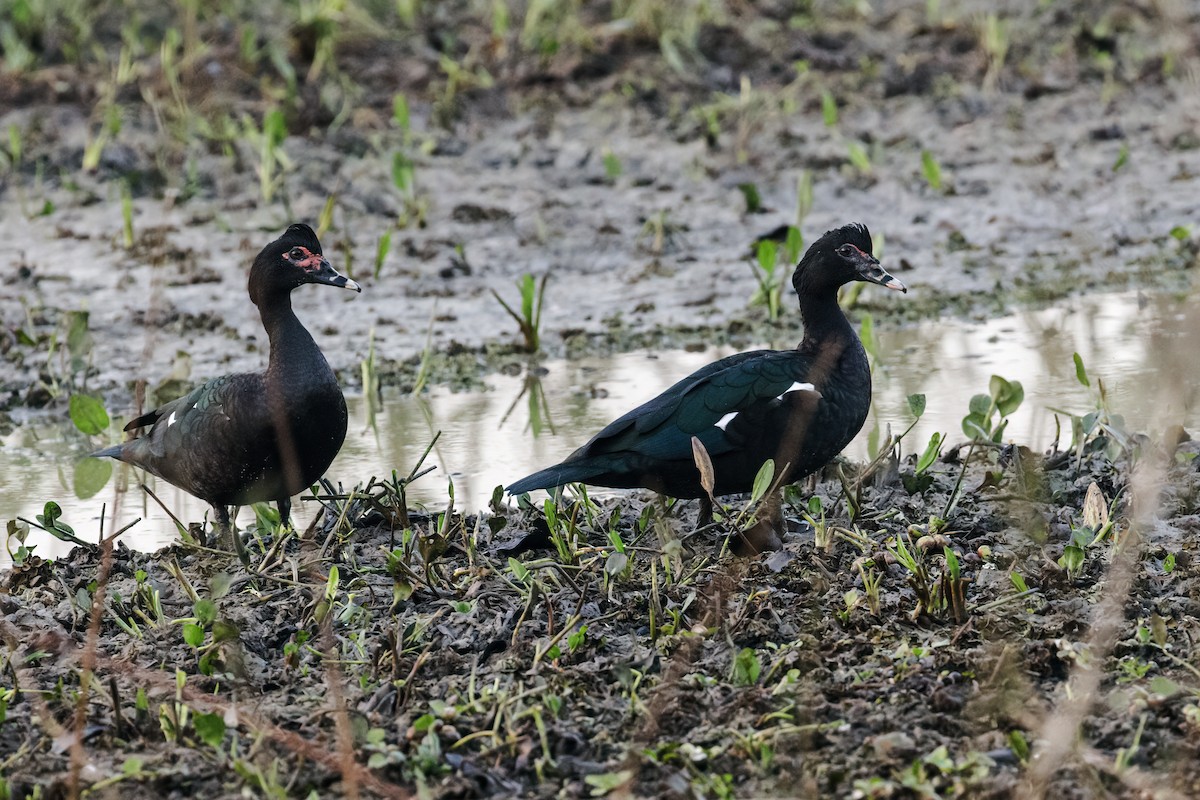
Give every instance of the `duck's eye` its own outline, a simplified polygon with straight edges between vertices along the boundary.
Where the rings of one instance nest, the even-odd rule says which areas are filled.
[[[844,257],[849,257],[853,255],[855,248],[851,245],[845,244],[837,249],[838,254]]]
[[[290,260],[298,262],[304,258],[305,254],[302,248],[298,247],[294,247],[287,253]]]

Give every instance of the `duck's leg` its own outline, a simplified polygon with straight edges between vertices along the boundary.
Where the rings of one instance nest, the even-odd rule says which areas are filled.
[[[216,537],[217,547],[223,549],[228,550],[232,549],[234,534],[228,507],[222,505],[214,504],[212,506],[214,511],[216,523]]]
[[[703,494],[699,499],[699,509],[697,521],[697,530],[702,529],[707,527],[713,523],[713,503],[709,496]]]
[[[280,518],[280,529],[287,527],[290,518],[291,504],[290,497],[284,497],[277,500],[276,503]]]

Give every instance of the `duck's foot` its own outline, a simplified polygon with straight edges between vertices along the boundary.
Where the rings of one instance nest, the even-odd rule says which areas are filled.
[[[290,497],[284,497],[276,501],[277,508],[280,518],[279,528],[281,531],[288,526],[290,518],[290,513],[292,505]]]
[[[785,529],[785,524],[782,512],[782,501],[780,492],[776,491],[768,494],[761,503],[757,511],[755,523],[735,536],[730,540],[730,549],[738,556],[751,557],[766,551],[780,550],[783,546],[782,534]]]

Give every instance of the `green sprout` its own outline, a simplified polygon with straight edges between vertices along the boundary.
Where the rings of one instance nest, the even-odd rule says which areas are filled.
[[[520,312],[515,311],[493,288],[491,292],[502,307],[517,323],[524,342],[524,350],[535,355],[540,349],[540,330],[543,307],[544,294],[549,274],[544,274],[538,282],[532,274],[526,273],[517,284],[521,297]]]

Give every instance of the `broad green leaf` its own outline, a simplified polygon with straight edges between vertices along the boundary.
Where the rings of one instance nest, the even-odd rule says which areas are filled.
[[[37,520],[42,526],[53,533],[57,532],[74,535],[73,529],[68,525],[61,521],[62,513],[61,505],[53,501],[48,501],[44,506],[43,515],[38,515]]]
[[[756,255],[758,264],[768,275],[772,275],[777,265],[778,244],[768,238],[758,242]]]
[[[205,636],[205,632],[204,628],[193,623],[184,623],[182,631],[184,642],[195,648],[199,647],[203,644]]]
[[[962,429],[965,435],[972,439],[988,439],[990,436],[990,432],[987,427],[988,424],[986,418],[981,414],[972,413],[963,418],[962,425]]]
[[[743,686],[751,686],[756,684],[761,672],[761,664],[755,652],[752,648],[747,647],[740,650],[734,659],[731,677],[733,684]]]
[[[221,714],[196,712],[193,717],[193,725],[198,736],[204,743],[214,748],[218,748],[222,745],[226,729],[226,724]]]
[[[1001,415],[1007,417],[1016,411],[1024,400],[1024,392],[1022,384],[1016,380],[1010,382],[1006,381],[1005,391],[997,400],[997,407]]]
[[[996,375],[992,375],[989,381],[989,390],[991,398],[998,400],[1007,394],[1009,382],[1003,377]]]
[[[907,397],[908,406],[913,416],[919,419],[923,414],[926,408],[926,395],[922,393],[915,393]]]
[[[762,499],[770,488],[775,475],[775,464],[773,459],[767,459],[762,465],[757,473],[752,486],[751,499],[751,503],[755,503]]]
[[[213,601],[206,599],[198,599],[194,605],[194,614],[199,621],[201,625],[207,626],[211,624],[215,618],[217,609]]]
[[[90,395],[73,394],[69,402],[69,414],[72,421],[81,432],[88,435],[98,434],[107,429],[110,423],[110,419],[102,401]]]
[[[984,394],[976,394],[969,400],[969,410],[970,414],[984,416],[992,409],[992,397]]]
[[[938,457],[943,439],[943,435],[939,432],[933,434],[930,439],[925,450],[920,457],[915,468],[916,473],[920,474],[926,471],[934,462]]]

